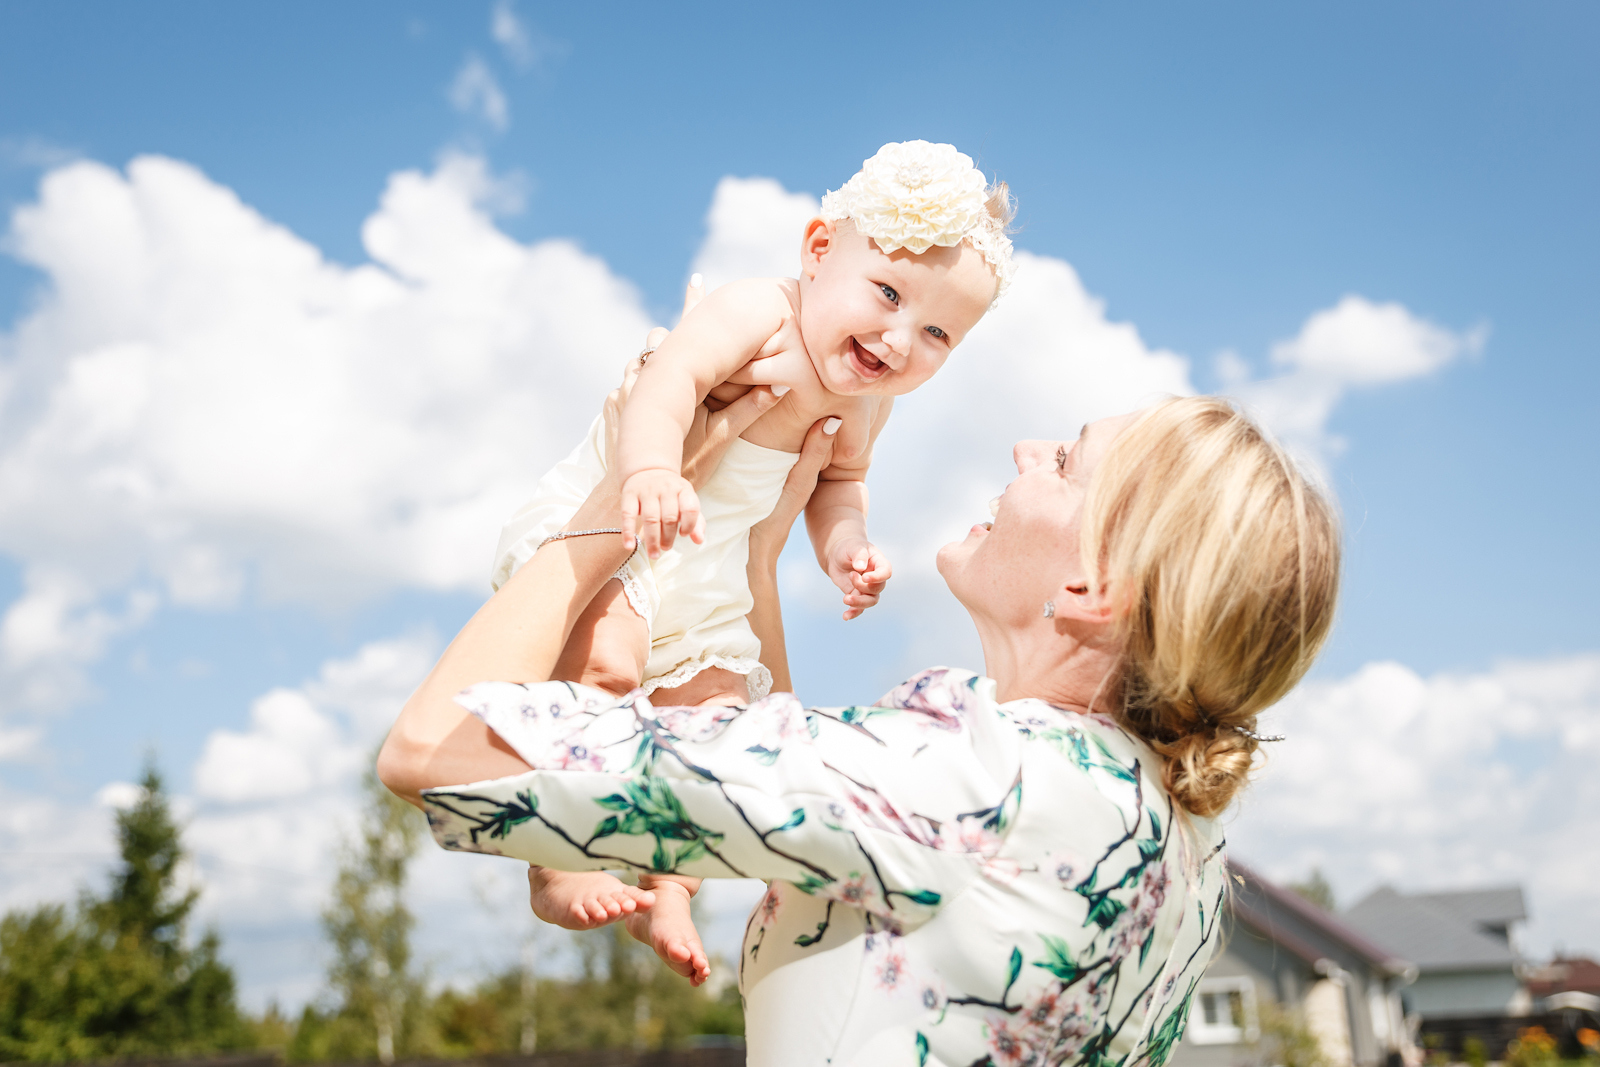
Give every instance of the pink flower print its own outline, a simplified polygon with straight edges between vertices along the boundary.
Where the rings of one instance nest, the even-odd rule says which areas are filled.
[[[971,691],[966,682],[971,677],[964,672],[956,673],[943,668],[935,668],[920,673],[892,690],[879,701],[880,705],[921,713],[928,724],[940,729],[957,732],[963,728],[963,718]]]
[[[864,907],[869,901],[872,895],[864,876],[853,871],[850,876],[842,881],[832,884],[824,891],[827,896],[841,903],[857,907]]]
[[[804,709],[792,693],[771,694],[745,711],[760,727],[759,747],[771,752],[778,752],[789,738],[804,734],[808,736]]]
[[[981,868],[985,876],[997,883],[1003,885],[1009,885],[1019,877],[1022,868],[1019,862],[1009,858],[992,857],[984,860]]]
[[[970,817],[958,820],[958,840],[961,851],[989,856],[999,851],[1002,842],[998,834],[992,829],[984,825],[985,820],[981,817]]]
[[[597,771],[603,769],[603,759],[601,755],[587,747],[582,734],[572,735],[558,743],[553,762],[558,769],[567,770],[586,770]]]
[[[987,1024],[990,1054],[997,1067],[1032,1067],[1040,1061],[1025,1024],[1014,1028],[1011,1019],[997,1013],[990,1013]]]
[[[772,883],[768,888],[767,892],[758,906],[759,922],[760,928],[766,929],[774,925],[781,909],[782,902],[777,883]]]
[[[1062,889],[1071,891],[1088,876],[1094,865],[1075,852],[1062,850],[1051,850],[1045,854],[1040,863],[1039,870],[1056,881]]]
[[[662,730],[676,738],[697,742],[704,742],[712,739],[731,721],[739,715],[743,709],[723,706],[710,706],[668,707],[655,709],[656,722]]]
[[[902,981],[906,977],[907,965],[905,954],[897,945],[898,939],[891,937],[885,939],[887,946],[877,966],[878,988],[890,992],[897,991]]]
[[[930,820],[916,814],[904,815],[884,796],[875,790],[846,782],[849,803],[865,826],[893,833],[929,847],[939,847],[939,834]]]
[[[1149,900],[1152,911],[1159,909],[1164,902],[1166,893],[1170,880],[1170,875],[1164,865],[1148,867],[1143,876],[1141,884],[1141,891]]]

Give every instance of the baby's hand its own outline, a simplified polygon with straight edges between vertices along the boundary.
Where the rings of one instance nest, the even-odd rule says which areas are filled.
[[[632,548],[639,540],[652,560],[670,548],[679,534],[685,535],[698,544],[704,541],[704,527],[698,499],[690,483],[677,472],[660,469],[646,469],[629,476],[621,486],[622,531],[625,547]]]
[[[892,573],[890,564],[880,549],[863,539],[855,538],[842,541],[835,545],[829,557],[827,570],[830,578],[845,594],[843,599],[846,609],[843,618],[847,621],[858,616],[876,603]]]

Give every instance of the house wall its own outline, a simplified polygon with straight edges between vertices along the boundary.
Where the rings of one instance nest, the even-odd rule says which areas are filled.
[[[1424,1017],[1483,1016],[1502,1014],[1525,1014],[1528,1009],[1528,999],[1522,983],[1508,967],[1500,970],[1471,972],[1425,973],[1404,992],[1408,1010]]]
[[[1299,958],[1237,923],[1226,935],[1225,948],[1206,971],[1205,980],[1249,978],[1258,1012],[1277,1009],[1298,1013],[1323,1046],[1329,1063],[1337,1067],[1375,1067],[1384,1062],[1388,1051],[1388,1025],[1399,1013],[1381,978],[1355,958],[1340,959],[1340,982],[1316,973]],[[1201,1044],[1193,1039],[1197,1003],[1191,1011],[1191,1028],[1173,1052],[1172,1067],[1262,1067],[1279,1062],[1271,1035],[1253,1043]],[[1373,1019],[1375,1007],[1388,1018]]]

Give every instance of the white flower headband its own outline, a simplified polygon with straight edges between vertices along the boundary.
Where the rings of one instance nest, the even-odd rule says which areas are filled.
[[[826,194],[821,201],[822,216],[831,220],[852,219],[858,231],[872,238],[885,254],[904,247],[919,255],[931,246],[953,247],[966,239],[984,258],[997,277],[996,303],[1010,285],[1014,271],[1011,240],[1005,235],[1003,223],[987,211],[987,183],[970,158],[950,145],[915,140],[884,145],[841,189]]]

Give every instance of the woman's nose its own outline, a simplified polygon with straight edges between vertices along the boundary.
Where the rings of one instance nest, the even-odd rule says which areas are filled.
[[[1018,442],[1014,447],[1013,452],[1014,460],[1019,473],[1023,473],[1039,465],[1050,452],[1052,448],[1052,443],[1038,440],[1024,440]]]

